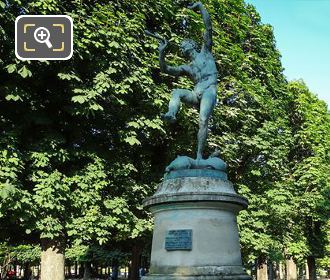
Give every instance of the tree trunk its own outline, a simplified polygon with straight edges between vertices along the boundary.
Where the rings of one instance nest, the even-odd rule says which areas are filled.
[[[119,266],[118,268],[119,263],[118,265],[118,260],[116,259],[115,258],[112,262],[111,275],[111,279],[113,280],[117,280],[118,278]]]
[[[275,273],[276,267],[275,268],[274,263],[270,261],[267,262],[268,268],[268,280],[275,280],[275,279],[276,271]]]
[[[32,276],[32,271],[30,266],[30,262],[29,264],[28,262],[24,264],[23,275],[23,280],[30,280],[30,279]]]
[[[297,280],[297,268],[295,263],[292,257],[286,261],[286,279],[289,280]]]
[[[78,266],[78,274],[79,278],[82,278],[84,273],[84,263],[79,263]]]
[[[317,278],[316,274],[316,270],[315,257],[314,256],[310,256],[308,257],[307,258],[308,269],[309,275],[309,280],[316,280]]]
[[[78,266],[77,262],[74,262],[74,274],[76,278],[78,274]]]
[[[257,280],[268,280],[268,270],[267,261],[265,260],[258,260],[257,265]]]
[[[64,259],[64,250],[63,246],[60,242],[56,240],[42,239],[41,242],[42,247],[41,260],[41,275],[40,280],[65,280]]]
[[[84,265],[84,273],[83,280],[87,280],[91,279],[92,275],[91,264],[90,262],[85,262]]]
[[[140,260],[143,247],[137,243],[133,245],[132,252],[131,267],[130,271],[129,280],[139,280],[139,272]]]
[[[70,262],[67,267],[68,271],[68,277],[71,278],[72,276],[72,272],[71,268],[72,270],[71,262]]]

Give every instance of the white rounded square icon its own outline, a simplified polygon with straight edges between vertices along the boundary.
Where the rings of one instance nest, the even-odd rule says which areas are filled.
[[[73,53],[73,22],[71,17],[64,15],[23,15],[16,18],[15,25],[15,53],[17,58],[21,60],[67,60],[71,58]]]

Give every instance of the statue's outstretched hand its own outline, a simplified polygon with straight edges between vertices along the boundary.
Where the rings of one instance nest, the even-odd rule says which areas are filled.
[[[159,50],[159,52],[163,52],[167,49],[169,41],[168,43],[168,40],[165,39],[161,41],[158,48]]]
[[[198,10],[204,5],[200,2],[200,1],[187,6],[188,9],[194,10]]]

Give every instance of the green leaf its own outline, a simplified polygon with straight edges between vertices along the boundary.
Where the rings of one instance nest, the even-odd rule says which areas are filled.
[[[17,72],[24,78],[25,78],[29,76],[30,78],[32,75],[32,74],[30,70],[28,70],[28,69],[25,65]]]
[[[7,101],[12,101],[10,100],[15,101],[23,101],[23,99],[18,95],[8,94],[10,95],[6,95],[5,98]]]
[[[132,135],[127,137],[123,140],[132,146],[137,145],[141,145],[141,142],[137,139],[135,135]]]
[[[87,100],[86,96],[80,95],[76,95],[78,96],[73,96],[71,100],[76,103],[78,103],[82,104],[86,102]]]
[[[12,72],[16,71],[16,64],[11,64],[7,66],[6,65],[6,70],[7,68],[8,73],[14,73]]]

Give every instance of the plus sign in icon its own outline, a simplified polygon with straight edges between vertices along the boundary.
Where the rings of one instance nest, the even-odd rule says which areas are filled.
[[[18,59],[25,60],[66,60],[71,58],[73,51],[73,25],[71,17],[64,15],[24,15],[17,17],[15,25],[15,52]]]

